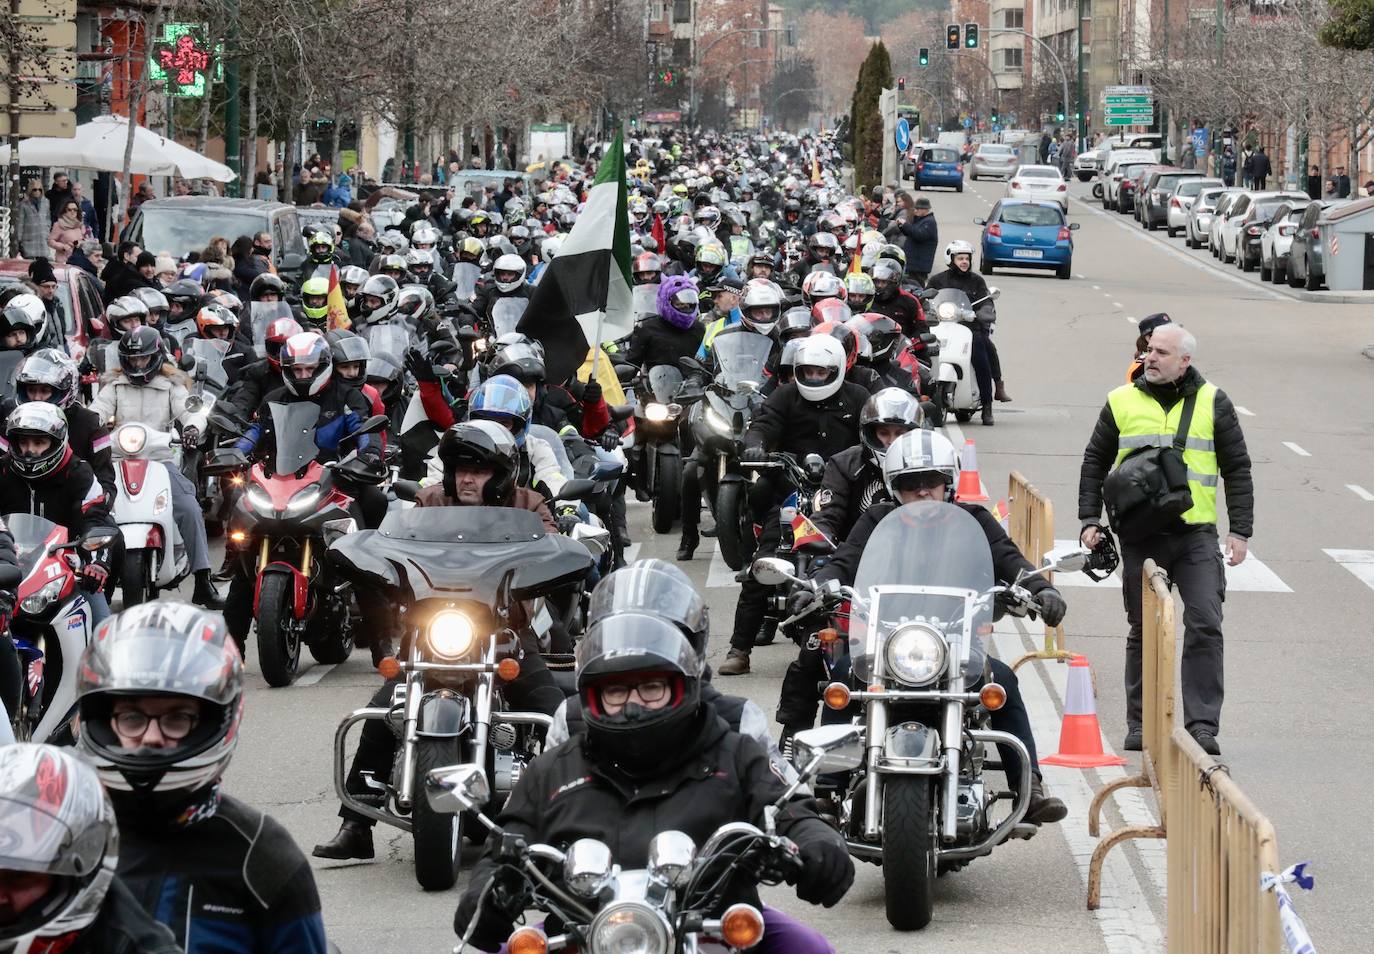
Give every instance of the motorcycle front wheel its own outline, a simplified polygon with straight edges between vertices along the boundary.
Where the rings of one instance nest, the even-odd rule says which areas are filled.
[[[307,646],[311,655],[317,663],[326,665],[343,663],[349,659],[355,647],[354,630],[345,607],[336,611],[319,614],[315,617],[319,624]]]
[[[936,878],[936,840],[934,802],[939,779],[925,776],[888,775],[883,782],[882,859],[886,917],[895,930],[918,930],[927,926],[933,915],[933,891]]]
[[[442,891],[453,887],[461,867],[462,827],[462,814],[438,812],[431,808],[421,790],[415,794],[411,815],[414,852],[415,875],[419,884],[425,891]],[[424,739],[417,742],[415,779],[417,787],[422,788],[425,776],[432,769],[459,764],[463,762],[458,739]]]
[[[653,482],[649,489],[652,499],[652,524],[655,532],[661,534],[670,533],[678,515],[681,492],[682,460],[679,455],[659,452],[655,452],[657,458],[653,473]]]
[[[753,552],[752,523],[746,528],[745,523],[749,521],[747,499],[747,485],[742,481],[729,481],[720,484],[717,490],[716,507],[715,511],[717,540],[721,555],[731,570],[740,571]]]
[[[273,573],[262,578],[259,595],[256,628],[259,660],[264,678],[271,687],[286,687],[294,681],[299,667],[301,643],[299,629],[295,626],[292,609],[291,581],[285,574]]]
[[[157,596],[154,575],[154,552],[146,548],[125,549],[122,560],[120,578],[123,603],[124,608],[136,606]]]

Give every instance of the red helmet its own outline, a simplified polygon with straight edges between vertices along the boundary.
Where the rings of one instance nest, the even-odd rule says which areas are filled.
[[[302,332],[302,327],[294,318],[284,317],[273,320],[268,324],[265,333],[265,352],[270,368],[274,371],[280,371],[280,362],[279,358],[282,347],[289,338]]]
[[[881,313],[869,312],[857,316],[849,322],[849,326],[868,340],[875,360],[882,360],[889,357],[893,349],[902,338],[901,328],[895,320]]]
[[[279,356],[282,378],[287,388],[298,397],[314,396],[320,393],[328,386],[332,376],[332,355],[330,347],[323,336],[314,331],[304,331],[289,338],[282,347]]]
[[[841,324],[849,320],[853,313],[846,302],[838,298],[828,298],[816,301],[811,310],[814,321],[817,325],[828,322]]]
[[[824,335],[835,338],[843,347],[846,358],[846,372],[853,367],[858,357],[860,344],[858,337],[853,330],[840,322],[834,321],[823,321],[815,326],[812,331],[813,336]]]

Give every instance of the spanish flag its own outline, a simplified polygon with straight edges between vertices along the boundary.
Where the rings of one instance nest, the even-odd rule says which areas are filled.
[[[834,543],[806,516],[799,513],[792,519],[793,545],[794,550],[813,543],[825,543],[831,550],[835,549]]]
[[[327,301],[328,309],[328,326],[330,330],[350,329],[352,323],[347,310],[347,304],[341,289],[339,279],[339,270],[337,265],[331,265],[328,277],[329,288]]]

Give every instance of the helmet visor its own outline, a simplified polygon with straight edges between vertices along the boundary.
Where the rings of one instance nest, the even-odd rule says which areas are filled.
[[[701,633],[707,626],[707,612],[703,600],[691,585],[662,571],[646,568],[628,567],[610,574],[593,592],[588,615],[588,625],[624,613],[661,617],[692,633]]]
[[[690,289],[684,289],[672,295],[670,301],[673,308],[684,313],[693,313],[698,309],[699,297],[697,291]]]
[[[621,613],[598,621],[590,627],[577,649],[577,680],[579,689],[603,676],[631,672],[670,672],[693,678],[700,677],[704,666],[703,660],[680,629],[663,619],[640,613]]]

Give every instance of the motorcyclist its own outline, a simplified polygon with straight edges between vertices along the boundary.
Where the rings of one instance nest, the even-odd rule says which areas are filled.
[[[269,303],[283,301],[286,296],[287,289],[284,281],[274,273],[264,272],[255,277],[250,286],[249,296],[251,303],[260,301]]]
[[[474,302],[474,310],[491,326],[494,305],[499,301],[508,298],[528,300],[532,297],[532,288],[526,281],[527,264],[519,255],[503,254],[497,257],[493,265],[490,282],[479,284]]]
[[[695,253],[695,268],[687,274],[696,281],[699,287],[706,288],[714,284],[718,277],[728,277],[738,281],[738,276],[728,263],[729,259],[724,245],[715,241],[708,241],[698,246]]]
[[[913,339],[930,330],[920,300],[901,287],[903,272],[900,265],[892,259],[880,258],[874,264],[872,277],[874,289],[873,301],[867,310],[882,314],[896,321],[903,334]]]
[[[47,319],[46,310],[38,296],[25,293],[11,298],[0,311],[0,350],[30,353],[38,347],[39,337]]]
[[[446,431],[437,450],[443,469],[442,483],[421,490],[416,499],[416,507],[478,506],[526,509],[539,515],[548,533],[558,533],[557,525],[539,493],[517,486],[517,447],[513,435],[503,426],[492,421],[458,423]],[[523,649],[520,676],[503,684],[503,694],[514,708],[552,714],[564,698],[541,656],[538,643],[523,619],[515,621]],[[347,791],[361,795],[367,791],[366,776],[385,777],[390,771],[395,757],[396,737],[386,724],[376,720],[365,723],[346,781]],[[330,859],[373,858],[372,821],[346,808],[339,809],[343,821],[337,834],[328,842],[315,846],[314,857]],[[396,680],[388,680],[374,694],[370,705],[389,706]]]
[[[222,791],[222,778],[239,740],[244,701],[242,661],[221,617],[176,600],[161,600],[127,609],[104,622],[82,657],[77,686],[80,733],[77,746],[99,775],[112,802],[122,838],[117,872],[148,914],[169,927],[185,950],[277,954],[315,954],[324,950],[325,936],[318,893],[308,861],[281,823]]]
[[[140,327],[126,333],[118,343],[119,369],[107,373],[89,406],[112,431],[121,424],[139,423],[153,430],[170,433],[180,428],[182,443],[195,447],[200,441],[196,426],[186,423],[190,379],[169,362],[162,336],[155,329]],[[165,461],[171,491],[174,516],[195,580],[192,602],[218,610],[223,604],[212,582],[207,537],[195,486],[169,458]]]
[[[304,330],[294,318],[282,317],[273,320],[267,325],[264,335],[264,357],[249,364],[244,368],[233,387],[227,391],[223,400],[217,404],[217,408],[223,407],[241,421],[248,422],[261,404],[264,395],[277,386],[280,379],[280,353],[285,341]]]
[[[924,501],[944,501],[962,508],[978,520],[991,550],[995,579],[1005,582],[1015,582],[1020,572],[1035,569],[1007,535],[992,512],[980,505],[955,503],[954,496],[960,465],[956,449],[942,434],[918,428],[901,436],[887,448],[883,466],[884,481],[892,500],[875,504],[864,512],[834,556],[813,575],[816,582],[832,580],[852,586],[864,546],[882,519],[901,505]],[[1007,690],[1007,703],[991,715],[993,728],[1013,734],[1024,743],[1030,755],[1032,775],[1030,802],[1023,820],[1038,825],[1062,820],[1068,813],[1063,802],[1045,792],[1038,765],[1034,737],[1015,673],[1003,661],[987,656],[988,676]],[[1061,595],[1043,576],[1028,577],[1021,585],[1036,598],[1046,625],[1060,624],[1067,610]],[[1020,764],[1018,754],[1007,748],[1000,749],[1007,778],[1017,777]],[[801,612],[812,602],[809,592],[801,591],[789,598],[789,613]]]
[[[6,419],[17,405],[28,402],[47,402],[61,408],[67,420],[69,444],[74,454],[90,465],[103,490],[113,500],[116,487],[109,432],[102,424],[97,414],[76,401],[80,380],[77,362],[55,348],[43,348],[27,356],[16,369],[14,379],[15,397],[0,401],[0,419]]]
[[[300,304],[298,308],[298,320],[304,329],[323,333],[329,330],[329,306],[328,302],[329,284],[327,277],[317,275],[305,278],[300,287]]]
[[[414,282],[424,286],[430,291],[436,303],[446,303],[453,295],[457,286],[436,269],[435,260],[436,253],[425,249],[413,248],[407,253],[406,260],[407,268]]]
[[[469,395],[467,417],[469,421],[494,421],[510,431],[517,444],[517,486],[533,489],[550,499],[560,490],[567,479],[554,449],[543,438],[529,434],[533,415],[533,403],[526,387],[514,378],[502,373],[488,378]],[[431,474],[442,480],[442,464],[436,459],[431,462]]]
[[[69,751],[44,744],[20,743],[0,747],[0,828],[11,835],[0,844],[0,950],[22,954],[180,954],[183,949],[168,930],[145,913],[115,869],[120,854],[119,833],[113,809],[94,770]]]
[[[162,290],[168,302],[167,324],[174,325],[191,321],[207,300],[206,291],[200,283],[190,279],[179,279]]]
[[[371,356],[369,341],[348,329],[338,329],[327,333],[326,338],[330,345],[332,360],[335,374],[348,386],[360,390],[369,402],[371,415],[386,415],[386,409],[378,390],[366,381],[367,366]],[[380,437],[385,447],[386,436],[384,432]]]
[[[256,358],[256,354],[245,340],[237,334],[240,322],[237,313],[223,305],[212,303],[204,306],[196,316],[196,326],[199,337],[209,340],[219,340],[229,343],[229,350],[225,353],[224,369],[228,385],[232,387]]]
[[[963,292],[974,305],[977,319],[967,325],[972,333],[972,348],[970,360],[980,394],[982,423],[989,426],[993,424],[993,402],[995,377],[991,361],[991,327],[997,316],[983,276],[972,269],[973,248],[968,242],[957,240],[947,245],[945,251],[946,271],[932,276],[927,284],[927,288],[940,289],[955,289]]]
[[[632,276],[634,285],[655,284],[661,281],[663,268],[660,256],[652,252],[644,252],[634,258],[632,265]]]
[[[347,306],[350,320],[355,322],[358,317],[357,309],[358,305],[357,300],[360,289],[367,280],[369,276],[365,268],[355,265],[349,265],[341,269],[339,275],[339,286]]]
[[[827,460],[859,442],[859,415],[870,394],[863,386],[846,381],[846,359],[842,344],[830,335],[812,335],[803,340],[797,355],[795,382],[775,389],[759,408],[743,438],[742,463],[767,461],[770,449],[787,452],[800,457],[814,452]],[[768,587],[747,578],[742,585],[727,657],[717,671],[722,675],[740,675],[750,672],[750,654],[765,622]],[[768,482],[758,496],[763,510],[756,509],[756,520],[761,526],[757,555],[770,555],[780,542],[779,507],[786,489]]]
[[[116,537],[119,533],[110,515],[112,502],[89,465],[71,451],[67,421],[60,407],[46,402],[29,402],[18,405],[6,418],[5,432],[6,452],[0,460],[0,514],[30,513],[66,528],[71,540],[100,535]],[[108,544],[93,550],[77,549],[83,563],[79,572],[82,588],[90,600],[93,622],[109,616],[109,607],[102,590],[109,576],[111,552]]]
[[[615,847],[615,861],[624,868],[645,868],[649,842],[660,830],[680,830],[702,845],[721,824],[736,821],[762,822],[763,809],[780,798],[786,789],[759,743],[731,729],[702,694],[704,661],[678,626],[650,612],[624,611],[591,624],[579,647],[576,680],[585,730],[540,756],[524,770],[497,820],[504,830],[527,841],[561,845],[590,836]],[[778,830],[798,844],[802,868],[796,887],[801,900],[834,906],[853,884],[853,866],[842,838],[815,815],[811,800],[802,795],[778,812]],[[478,864],[455,914],[455,931],[483,951],[497,951],[521,911],[504,911],[493,897],[482,903],[485,888],[499,864],[490,856]],[[816,952],[833,950],[823,935],[773,911],[758,951]],[[755,885],[737,880],[726,889],[727,903],[758,900]]]
[[[364,329],[367,325],[385,321],[395,312],[399,296],[399,286],[396,280],[388,275],[372,275],[363,283],[358,292],[356,302],[358,329]]]
[[[627,347],[619,354],[625,362],[640,368],[652,368],[662,365],[677,367],[679,358],[693,355],[701,344],[705,330],[698,319],[698,293],[694,281],[684,276],[673,276],[663,280],[659,285],[657,296],[657,315],[639,322],[631,333]]]

